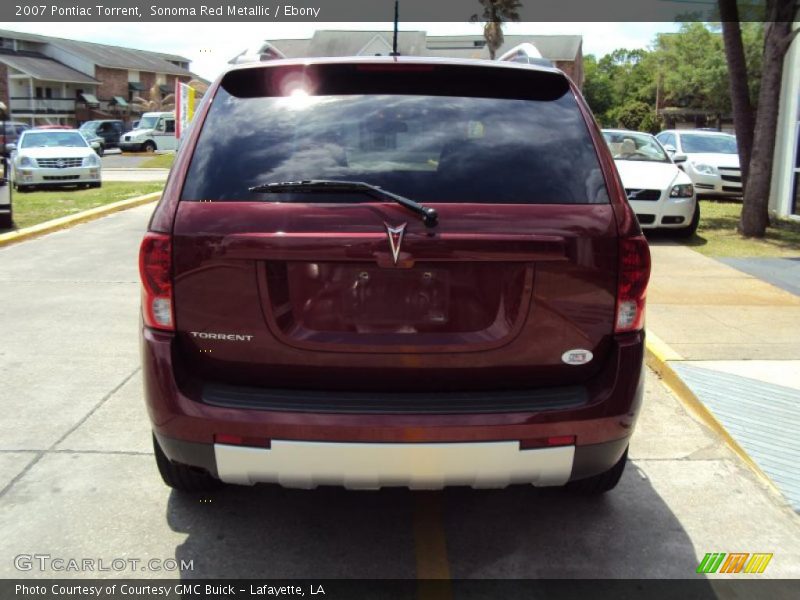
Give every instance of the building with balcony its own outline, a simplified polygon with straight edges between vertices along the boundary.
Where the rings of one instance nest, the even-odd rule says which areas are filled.
[[[150,90],[157,85],[160,98],[173,92],[176,80],[189,81],[194,77],[189,69],[190,61],[181,56],[4,30],[0,30],[0,99],[9,109],[8,119],[36,125],[52,124],[75,125],[94,119],[121,119],[127,123],[137,119],[141,109],[131,101],[137,96],[150,101]]]

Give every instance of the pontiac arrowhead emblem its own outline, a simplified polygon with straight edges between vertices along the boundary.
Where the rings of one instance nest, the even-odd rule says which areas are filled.
[[[398,261],[405,229],[407,224],[408,223],[403,223],[397,227],[393,227],[384,222],[393,258],[393,261],[396,266]]]

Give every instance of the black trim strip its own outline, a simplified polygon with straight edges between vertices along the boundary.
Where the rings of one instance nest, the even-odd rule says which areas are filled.
[[[448,414],[497,413],[565,410],[579,407],[588,403],[588,393],[583,386],[556,387],[531,390],[427,393],[335,392],[311,390],[274,389],[241,387],[222,384],[205,384],[200,400],[204,403],[215,407],[271,411],[334,413],[405,414]]]

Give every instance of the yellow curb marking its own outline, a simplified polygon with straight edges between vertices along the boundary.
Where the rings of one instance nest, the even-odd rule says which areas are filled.
[[[47,221],[36,225],[0,235],[0,247],[16,243],[71,227],[75,225],[97,219],[113,213],[146,204],[158,199],[163,192],[159,191],[135,197],[122,200],[63,217]]]
[[[759,477],[773,490],[782,496],[782,494],[773,481],[763,471],[738,442],[731,435],[724,426],[700,399],[694,393],[670,365],[670,361],[681,361],[685,359],[650,330],[646,330],[646,363],[662,380],[690,413],[720,437],[737,456]]]

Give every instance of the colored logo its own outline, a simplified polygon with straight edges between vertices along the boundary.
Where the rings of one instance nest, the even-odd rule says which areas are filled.
[[[593,354],[591,351],[579,348],[570,350],[562,354],[562,361],[567,364],[572,365],[581,365],[586,364],[592,360]]]
[[[733,574],[740,573],[759,574],[764,572],[767,566],[773,557],[773,553],[706,553],[703,559],[695,571],[701,574]]]

